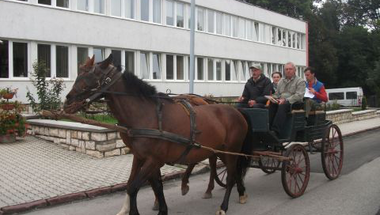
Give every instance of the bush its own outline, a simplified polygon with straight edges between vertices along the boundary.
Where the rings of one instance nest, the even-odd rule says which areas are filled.
[[[327,111],[335,110],[339,110],[341,106],[340,107],[340,103],[339,105],[335,99],[332,103],[327,103],[326,108]]]
[[[51,78],[50,80],[47,80],[46,77],[48,70],[44,62],[35,62],[33,65],[34,73],[33,71],[31,80],[34,86],[37,90],[38,101],[35,100],[33,94],[28,90],[27,94],[26,96],[32,108],[35,113],[39,112],[42,110],[60,110],[62,105],[60,95],[65,87],[62,79]]]
[[[363,96],[362,101],[361,108],[362,110],[366,110],[367,108],[367,101],[366,97]]]

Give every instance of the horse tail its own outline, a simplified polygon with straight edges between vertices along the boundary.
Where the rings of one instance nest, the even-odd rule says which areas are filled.
[[[249,117],[246,112],[242,109],[238,109],[239,111],[244,117],[248,125],[248,130],[242,146],[241,153],[245,154],[250,155],[252,154],[253,144],[253,134],[251,122],[249,119]],[[250,166],[251,162],[251,157],[247,156],[248,157],[243,156],[239,156],[237,166],[238,175],[240,175],[243,179],[247,171]]]

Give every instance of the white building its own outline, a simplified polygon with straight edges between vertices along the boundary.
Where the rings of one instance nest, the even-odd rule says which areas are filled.
[[[64,95],[69,91],[77,75],[78,67],[88,56],[95,55],[96,61],[100,61],[113,52],[115,59],[114,65],[119,65],[156,86],[158,90],[164,92],[169,89],[174,93],[186,93],[189,89],[189,72],[190,32],[189,28],[190,0],[22,0],[0,0],[0,38],[3,42],[0,46],[0,88],[8,87],[19,88],[18,99],[26,103],[26,89],[34,90],[29,79],[33,63],[37,61],[45,61],[50,69],[50,77],[63,77],[66,87]],[[307,64],[308,59],[307,40],[307,23],[305,22],[234,0],[196,0],[195,67],[195,81],[194,92],[201,95],[210,94],[217,96],[237,96],[241,94],[244,85],[249,77],[248,66],[250,62],[262,63],[264,70],[264,74],[268,76],[274,71],[282,71],[284,62],[292,61],[297,65],[298,75],[304,76],[302,70]]]

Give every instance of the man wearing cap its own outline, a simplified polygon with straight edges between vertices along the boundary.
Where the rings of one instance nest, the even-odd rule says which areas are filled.
[[[251,64],[249,68],[250,73],[251,77],[247,82],[245,85],[243,93],[241,97],[239,97],[238,102],[242,102],[237,106],[241,107],[264,108],[267,101],[267,97],[266,99],[265,96],[269,96],[271,92],[272,86],[272,84],[269,78],[265,77],[266,76],[262,74],[262,68],[260,64]]]
[[[277,86],[277,90],[273,96],[277,102],[270,104],[269,111],[269,116],[271,124],[271,130],[275,132],[278,136],[283,128],[286,120],[286,115],[290,110],[292,104],[293,107],[297,106],[301,106],[303,101],[303,97],[305,93],[306,85],[305,81],[301,78],[296,76],[295,71],[296,73],[296,67],[292,62],[288,62],[285,66],[285,78],[281,79]]]

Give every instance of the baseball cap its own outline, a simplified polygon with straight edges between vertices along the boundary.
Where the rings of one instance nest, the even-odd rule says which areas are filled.
[[[262,66],[259,64],[255,63],[251,63],[249,67],[250,70],[252,68],[262,70]]]

